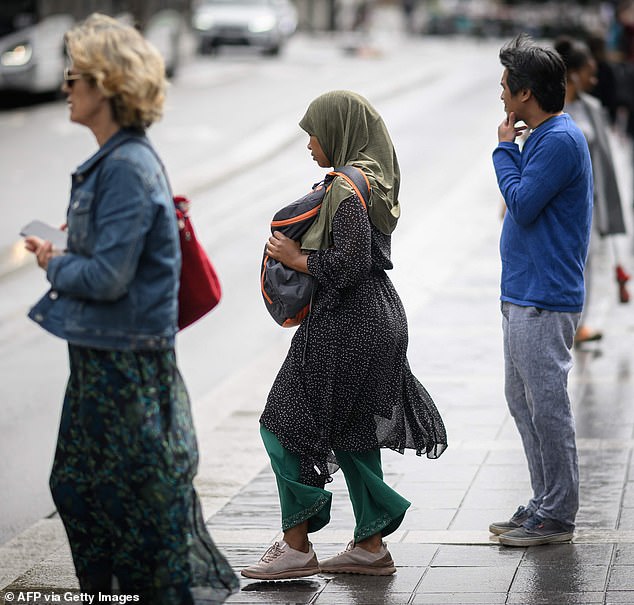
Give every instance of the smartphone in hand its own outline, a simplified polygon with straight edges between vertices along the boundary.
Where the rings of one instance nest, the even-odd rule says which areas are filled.
[[[39,220],[33,220],[22,228],[20,231],[20,235],[24,237],[33,236],[38,237],[44,240],[52,242],[54,248],[60,250],[65,250],[67,247],[67,233],[58,228],[52,226]]]

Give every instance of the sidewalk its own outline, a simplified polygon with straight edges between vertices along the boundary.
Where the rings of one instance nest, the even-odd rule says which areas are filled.
[[[450,448],[438,461],[386,452],[384,458],[386,478],[413,504],[401,528],[387,539],[399,571],[390,578],[321,575],[300,580],[269,583],[242,579],[242,590],[227,601],[233,604],[417,605],[426,604],[634,604],[634,390],[632,379],[634,316],[631,305],[618,304],[609,250],[605,245],[595,265],[595,292],[591,325],[604,331],[604,340],[576,350],[571,385],[577,423],[581,478],[581,504],[574,543],[520,549],[501,547],[486,529],[490,521],[507,518],[529,495],[527,472],[518,436],[503,399],[495,230],[453,278],[453,283],[410,314],[410,363],[436,400],[447,424]],[[262,398],[283,352],[278,350],[271,360],[246,369],[244,377],[222,387],[245,404],[215,427],[198,427],[204,454],[197,485],[212,535],[237,570],[257,560],[268,544],[278,538],[279,516],[274,479],[258,437],[257,419]],[[12,602],[45,603],[55,594],[67,601],[78,590],[60,519],[54,517],[42,521],[0,549],[0,596],[0,604]],[[342,476],[337,474],[329,487],[334,493],[332,524],[312,537],[318,557],[325,558],[341,550],[350,538],[353,521]],[[39,601],[26,591],[41,592]],[[630,254],[626,266],[632,270],[634,262]]]
[[[463,286],[436,299],[425,310],[426,317],[447,318],[431,327],[421,314],[410,318],[412,367],[422,367],[415,358],[434,358],[428,351],[438,351],[439,366],[419,375],[436,399],[447,423],[450,447],[437,462],[388,452],[384,457],[386,478],[413,503],[400,530],[387,539],[399,571],[392,579],[326,575],[290,582],[267,583],[243,580],[242,591],[230,599],[229,603],[305,603],[335,605],[476,604],[634,604],[634,389],[631,376],[634,317],[631,305],[618,304],[609,250],[597,260],[595,302],[591,324],[603,330],[605,340],[576,350],[571,389],[576,414],[581,478],[581,504],[574,543],[522,549],[503,547],[486,531],[490,521],[507,518],[530,495],[526,467],[517,433],[503,400],[498,311],[496,307],[497,275],[479,275],[474,268],[491,269],[491,246],[487,246],[454,281]],[[273,474],[267,468],[209,521],[213,536],[222,544],[236,570],[257,560],[274,536],[279,521]],[[335,476],[332,523],[312,538],[318,557],[326,558],[341,550],[350,538],[354,520],[346,498],[344,479]],[[455,352],[455,358],[468,362],[452,369],[445,366]],[[460,321],[458,311],[468,305],[472,311]]]

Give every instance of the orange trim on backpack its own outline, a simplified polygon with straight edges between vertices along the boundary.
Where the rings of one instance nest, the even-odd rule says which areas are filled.
[[[271,221],[271,227],[280,227],[289,225],[301,222],[307,219],[317,215],[321,207],[321,203],[319,205],[312,209],[298,216],[287,219],[275,221]]]
[[[311,304],[307,305],[299,312],[292,318],[286,319],[282,325],[282,327],[293,327],[299,324],[303,319],[307,317],[310,311],[310,305]]]
[[[263,266],[261,277],[261,291],[263,295],[268,302],[269,304],[273,304],[273,302],[270,298],[266,292],[264,288],[264,282],[267,262],[268,262],[269,257],[268,255],[264,257]]]

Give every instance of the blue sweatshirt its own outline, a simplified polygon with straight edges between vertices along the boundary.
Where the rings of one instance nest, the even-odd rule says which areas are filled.
[[[567,113],[551,118],[535,129],[527,139],[521,152],[516,143],[501,142],[492,154],[499,187],[507,207],[500,242],[502,264],[501,299],[522,306],[532,306],[553,311],[581,312],[584,300],[584,269],[587,253],[592,219],[593,187],[590,155],[585,137]]]

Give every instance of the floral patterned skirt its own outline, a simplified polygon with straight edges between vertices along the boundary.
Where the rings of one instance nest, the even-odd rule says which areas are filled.
[[[173,349],[157,351],[107,351],[69,345],[70,373],[63,408],[57,446],[50,482],[52,495],[67,532],[77,574],[83,591],[94,594],[112,592],[112,577],[116,576],[121,594],[139,595],[141,602],[154,605],[186,605],[198,602],[220,603],[239,586],[238,580],[222,554],[218,551],[205,527],[199,502],[192,483],[198,465],[198,453],[188,394],[177,367]]]

